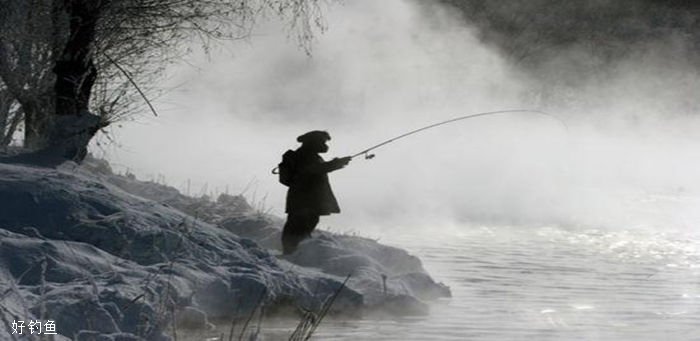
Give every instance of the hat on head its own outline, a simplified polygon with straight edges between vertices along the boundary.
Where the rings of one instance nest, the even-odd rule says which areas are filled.
[[[307,143],[320,142],[324,142],[330,140],[331,138],[328,132],[324,131],[316,130],[315,131],[311,131],[297,137],[297,141],[303,144]]]

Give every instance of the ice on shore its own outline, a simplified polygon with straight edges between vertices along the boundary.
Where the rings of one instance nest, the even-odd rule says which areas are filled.
[[[324,300],[337,290],[347,274],[352,273],[351,279],[333,305],[334,312],[357,312],[372,307],[383,307],[390,311],[425,313],[424,300],[449,295],[449,289],[431,279],[423,269],[419,260],[400,249],[382,245],[370,239],[319,232],[301,245],[299,251],[290,257],[279,258],[274,255],[279,242],[280,218],[256,213],[242,197],[222,195],[217,201],[184,196],[171,187],[113,174],[106,163],[93,160],[81,166],[68,162],[56,169],[20,165],[0,164],[0,317],[0,335],[11,335],[13,321],[54,320],[57,332],[67,339],[90,339],[97,335],[105,339],[125,339],[168,340],[168,329],[175,324],[184,327],[206,327],[210,318],[231,318],[248,315],[260,302],[270,308],[286,306],[295,309],[318,309]]]

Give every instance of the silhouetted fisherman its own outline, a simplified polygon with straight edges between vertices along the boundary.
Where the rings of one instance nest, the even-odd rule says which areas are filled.
[[[329,148],[326,142],[332,138],[326,131],[312,131],[298,137],[297,141],[303,144],[297,150],[293,151],[289,150],[283,156],[283,160],[279,167],[280,181],[289,187],[286,199],[286,212],[288,216],[282,235],[283,254],[288,254],[294,252],[301,241],[310,235],[318,223],[320,216],[340,212],[339,206],[330,186],[327,173],[345,167],[350,161],[352,157],[335,158],[327,163],[318,154],[327,152]]]

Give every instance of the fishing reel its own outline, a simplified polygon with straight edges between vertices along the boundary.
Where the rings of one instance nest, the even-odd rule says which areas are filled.
[[[367,151],[364,151],[360,152],[349,157],[352,158],[353,158],[363,155],[365,160],[370,160],[374,158],[376,154],[372,154]]]

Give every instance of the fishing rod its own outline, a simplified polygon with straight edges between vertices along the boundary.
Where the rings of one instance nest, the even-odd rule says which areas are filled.
[[[373,150],[398,140],[417,133],[423,131],[443,125],[452,123],[458,121],[484,116],[513,113],[530,113],[542,115],[555,119],[568,131],[568,127],[564,121],[557,117],[544,111],[531,109],[512,109],[508,110],[504,110],[476,113],[457,117],[412,130],[408,132],[397,136],[370,147],[350,156],[351,159],[361,155],[365,155],[365,159],[370,159],[374,158],[375,154],[369,154],[369,152]],[[278,174],[278,167],[275,167],[272,171],[273,174]]]
[[[417,133],[423,131],[443,125],[462,120],[491,115],[513,113],[532,113],[547,116],[555,119],[558,121],[568,130],[568,126],[559,118],[553,115],[540,110],[522,109],[512,109],[508,110],[504,110],[485,112],[461,116],[450,119],[419,128],[389,139],[361,151],[351,156],[351,159],[361,155],[365,155],[365,159],[371,159],[376,155],[368,153],[371,151],[378,148],[400,139]]]

